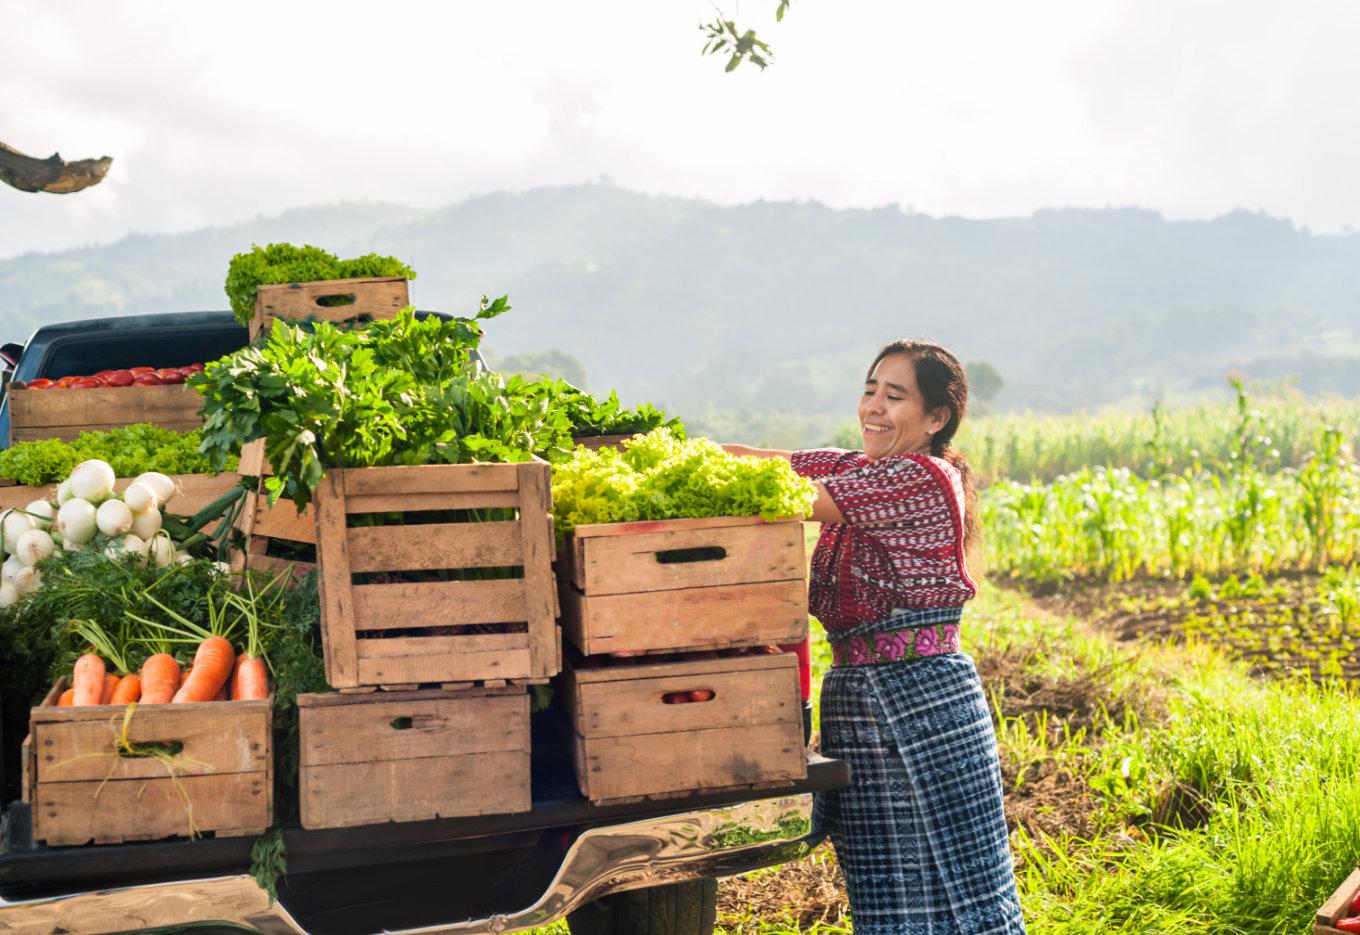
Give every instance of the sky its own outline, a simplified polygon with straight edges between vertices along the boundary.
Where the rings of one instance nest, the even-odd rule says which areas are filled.
[[[0,0],[0,142],[37,157],[114,157],[105,181],[75,195],[26,194],[0,184],[0,258],[108,243],[132,233],[169,233],[231,224],[308,205],[372,200],[434,209],[481,194],[608,179],[624,189],[735,204],[759,200],[812,200],[834,207],[892,206],[933,216],[1016,217],[1044,208],[1130,206],[1156,210],[1169,219],[1209,219],[1237,209],[1263,212],[1324,234],[1360,227],[1360,124],[1353,106],[1360,75],[1360,3],[1331,0],[834,0],[794,0],[782,23],[775,23],[776,0],[560,0],[288,3],[145,0]],[[723,73],[724,60],[701,56],[701,25],[720,11],[773,44],[774,65]]]

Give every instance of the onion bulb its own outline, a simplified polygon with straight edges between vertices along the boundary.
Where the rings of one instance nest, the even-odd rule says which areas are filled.
[[[15,555],[25,566],[32,566],[53,554],[55,547],[52,537],[45,531],[40,529],[30,529],[20,536],[15,547]]]
[[[129,534],[111,540],[104,550],[104,554],[111,559],[120,559],[123,555],[131,554],[139,557],[138,566],[145,566],[148,549],[148,545],[146,541],[135,535]]]
[[[42,578],[40,573],[34,568],[26,565],[15,577],[14,586],[19,595],[24,595],[37,590],[41,587]]]
[[[72,496],[92,502],[101,502],[111,497],[116,477],[114,470],[107,462],[97,459],[92,459],[81,463],[74,468],[68,480]]]
[[[130,531],[145,540],[149,540],[162,526],[162,515],[159,509],[151,509],[144,512],[133,511]]]
[[[17,555],[11,555],[0,566],[0,579],[12,582],[15,578],[20,570],[26,567]]]
[[[179,550],[174,553],[173,560],[174,564],[186,564],[195,560],[193,556],[188,552],[183,550]]]
[[[139,481],[134,481],[123,491],[122,500],[135,512],[145,512],[160,506],[160,501],[155,491],[148,485]]]
[[[94,538],[98,528],[96,523],[97,509],[89,501],[79,498],[72,498],[63,503],[58,510],[53,527],[62,537],[67,548],[88,543]]]
[[[69,478],[60,482],[57,491],[56,498],[58,506],[63,504],[73,496],[71,492]]]
[[[28,515],[35,529],[47,529],[50,525],[55,516],[55,507],[47,500],[36,500],[25,506],[25,511]]]
[[[8,607],[17,601],[20,596],[13,581],[5,578],[0,584],[0,608]]]
[[[147,472],[140,474],[133,483],[147,485],[154,493],[160,505],[165,505],[175,496],[177,489],[174,480],[165,474],[158,472]]]
[[[3,539],[4,553],[13,554],[17,541],[22,534],[34,528],[31,518],[22,512],[8,508],[0,516],[0,535]]]
[[[115,499],[109,499],[99,505],[96,515],[96,523],[99,531],[110,537],[115,537],[123,535],[131,529],[133,521],[133,512],[125,502]]]
[[[170,565],[174,558],[175,553],[174,544],[167,530],[161,529],[154,532],[148,540],[148,557],[151,564],[158,568],[162,568]]]

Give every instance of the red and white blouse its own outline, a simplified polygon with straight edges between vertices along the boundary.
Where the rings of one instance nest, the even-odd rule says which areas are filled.
[[[824,523],[811,561],[810,610],[829,632],[842,632],[888,619],[896,609],[924,609],[957,606],[976,595],[977,588],[966,570],[963,521],[964,497],[960,476],[954,467],[942,459],[907,452],[869,461],[862,452],[837,449],[812,449],[792,453],[794,472],[822,483],[847,521],[843,523]]]

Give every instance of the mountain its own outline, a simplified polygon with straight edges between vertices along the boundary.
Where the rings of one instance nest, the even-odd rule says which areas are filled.
[[[258,242],[312,243],[345,257],[374,252],[400,257],[419,272],[410,292],[417,307],[470,314],[481,296],[508,294],[514,310],[488,324],[487,345],[500,356],[562,349],[583,363],[593,392],[617,389],[625,402],[654,401],[679,414],[738,409],[851,417],[863,368],[879,345],[899,336],[930,336],[951,346],[965,361],[988,360],[1006,380],[996,408],[1066,410],[1220,393],[1230,369],[1268,379],[1297,379],[1303,389],[1360,395],[1360,235],[1315,235],[1287,221],[1241,210],[1209,221],[1169,221],[1146,209],[1044,210],[1026,218],[983,220],[936,218],[887,208],[837,211],[816,203],[760,202],[737,206],[645,195],[596,184],[487,195],[435,210],[353,202],[296,210],[251,222],[175,235],[137,234],[110,245],[0,260],[0,340],[20,340],[42,322],[166,310],[227,307],[222,285],[230,257]]]

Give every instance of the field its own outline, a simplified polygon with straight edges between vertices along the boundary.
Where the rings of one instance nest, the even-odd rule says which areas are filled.
[[[1310,931],[1313,913],[1360,861],[1360,746],[1348,743],[1360,725],[1360,473],[1353,448],[1360,435],[1360,400],[1319,401],[1288,394],[1256,402],[1240,389],[1235,403],[1172,412],[982,419],[973,424],[967,450],[984,485],[980,509],[985,522],[982,591],[965,618],[965,649],[973,655],[993,703],[1018,880],[1030,933],[1296,933]],[[721,882],[718,929],[730,935],[853,931],[832,850],[825,846],[800,863]],[[819,626],[813,625],[819,668],[828,662]]]

